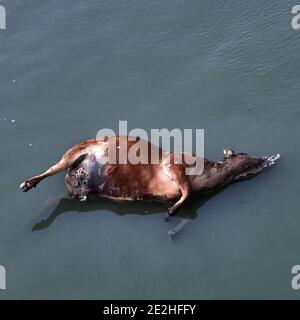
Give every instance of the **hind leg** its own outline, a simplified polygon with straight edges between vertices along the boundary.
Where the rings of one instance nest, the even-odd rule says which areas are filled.
[[[39,183],[44,179],[48,177],[52,176],[62,171],[66,170],[75,164],[77,164],[83,161],[87,155],[87,153],[84,153],[83,150],[79,150],[82,152],[77,152],[77,150],[70,149],[63,157],[59,162],[40,175],[35,176],[28,180],[24,182],[20,185],[20,189],[24,192],[28,191],[34,187],[34,189],[37,185]]]
[[[39,182],[48,177],[56,174],[64,170],[68,167],[66,162],[62,160],[60,162],[56,164],[40,175],[35,176],[24,182],[20,185],[20,189],[24,192],[26,192],[33,188],[35,188]]]

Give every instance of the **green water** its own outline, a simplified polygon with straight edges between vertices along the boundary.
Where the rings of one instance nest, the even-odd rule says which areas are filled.
[[[300,223],[299,170],[300,32],[291,28],[291,9],[295,1],[271,0],[257,1],[168,0],[164,1],[28,0],[0,0],[7,10],[7,30],[0,32],[0,134],[1,138],[0,161],[1,165],[0,192],[0,262],[7,270],[7,290],[0,290],[0,299],[14,298],[129,299],[194,298],[300,298],[300,293],[291,288],[291,267],[300,263]],[[67,199],[56,202],[57,197],[67,197],[63,173],[48,179],[26,195],[17,188],[22,181],[45,170],[59,159],[66,149],[83,139],[95,137],[98,130],[105,127],[117,129],[119,120],[128,120],[129,128],[205,128],[205,157],[215,160],[222,158],[222,149],[228,146],[237,151],[258,155],[283,154],[278,166],[253,179],[230,187],[206,202],[200,199],[187,204],[180,214],[189,215],[193,218],[173,243],[166,233],[180,221],[179,216],[166,223],[163,219],[164,206],[156,204],[119,204],[101,200],[85,203]]]

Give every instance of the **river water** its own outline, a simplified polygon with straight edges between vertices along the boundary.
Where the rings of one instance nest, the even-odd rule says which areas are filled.
[[[80,0],[0,0],[7,10],[7,29],[0,31],[0,131],[1,141],[0,158],[1,168],[0,191],[0,264],[6,267],[8,289],[0,291],[0,298],[41,299],[57,298],[82,299],[133,299],[299,298],[300,293],[291,288],[291,267],[300,263],[299,160],[300,119],[299,102],[300,32],[291,28],[291,10],[297,1],[270,0],[262,1],[168,0],[162,1]],[[205,157],[215,160],[221,159],[224,146],[255,155],[282,154],[279,165],[248,181],[233,185],[210,199],[198,199],[187,204],[176,217],[167,223],[163,220],[164,205],[147,203],[121,204],[102,200],[83,203],[67,198],[63,173],[46,180],[26,195],[17,188],[21,182],[53,165],[69,147],[82,140],[95,137],[100,128],[118,129],[118,120],[127,120],[129,128],[142,128],[148,131],[152,128],[200,128],[205,130]],[[174,242],[166,234],[181,221],[179,216],[192,218]]]

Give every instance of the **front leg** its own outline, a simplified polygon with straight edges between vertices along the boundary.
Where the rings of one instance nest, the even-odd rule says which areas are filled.
[[[185,167],[181,165],[172,165],[168,166],[168,176],[174,181],[176,181],[181,192],[181,196],[179,200],[171,207],[167,210],[165,217],[165,220],[168,221],[172,215],[173,216],[176,213],[184,202],[190,195],[192,191],[190,181],[188,177],[185,173]]]
[[[173,229],[169,230],[168,234],[171,238],[171,240],[174,240],[176,236],[180,233],[181,233],[181,232],[190,221],[190,219],[180,219],[180,221]]]
[[[180,189],[182,194],[180,199],[171,207],[167,209],[167,211],[165,215],[165,221],[169,221],[170,217],[174,215],[179,209],[185,200],[190,196],[191,192],[191,188],[189,183],[183,185],[179,185]]]

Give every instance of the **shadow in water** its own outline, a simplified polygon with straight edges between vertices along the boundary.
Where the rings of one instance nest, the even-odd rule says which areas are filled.
[[[67,213],[78,212],[82,213],[96,211],[111,211],[121,216],[131,214],[144,215],[165,213],[168,206],[169,205],[157,202],[132,201],[115,201],[103,198],[89,199],[85,202],[81,202],[77,199],[70,198],[66,196],[65,198],[51,196],[47,201],[43,210],[42,208],[40,215],[44,218],[33,226],[32,231],[39,231],[48,228],[60,215]],[[182,207],[175,216],[179,222],[175,227],[168,232],[168,233],[172,238],[178,235],[189,222],[197,217],[197,212],[206,202],[224,189],[224,188],[216,192],[192,198],[185,204]]]

